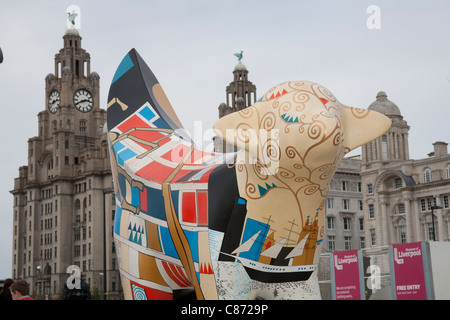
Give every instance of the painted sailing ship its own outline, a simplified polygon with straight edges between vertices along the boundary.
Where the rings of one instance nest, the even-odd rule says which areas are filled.
[[[231,255],[224,253],[237,259],[243,266],[251,279],[263,282],[270,283],[301,281],[308,280],[317,267],[313,262],[314,256],[318,241],[317,242],[318,226],[318,215],[316,214],[315,218],[311,223],[307,220],[299,236],[298,243],[294,246],[286,246],[289,242],[289,237],[284,238],[272,245],[273,239],[273,232],[267,236],[261,249],[258,261],[238,256],[239,254],[250,250],[256,242],[262,231],[257,232],[250,238],[233,251]]]

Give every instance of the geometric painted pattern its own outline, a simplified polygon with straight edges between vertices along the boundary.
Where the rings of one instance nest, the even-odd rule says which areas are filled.
[[[132,288],[133,296],[134,300],[148,300],[145,291],[146,290],[134,284],[132,284]]]
[[[144,234],[143,230],[141,230],[141,226],[139,225],[136,230],[136,225],[135,223],[133,227],[130,221],[129,227],[128,229],[130,234],[129,239],[131,241],[139,245],[142,245],[142,238]]]
[[[132,242],[142,246],[146,246],[147,244],[147,239],[145,233],[145,220],[135,217],[131,214],[128,226],[128,240]]]
[[[112,166],[117,169],[113,174],[116,191],[116,211],[114,227],[115,242],[123,244],[125,260],[121,264],[121,276],[131,281],[132,299],[169,299],[173,289],[198,287],[200,274],[204,276],[213,276],[210,267],[209,255],[199,255],[199,234],[208,224],[208,183],[210,175],[217,167],[223,164],[230,155],[214,153],[195,148],[191,141],[178,132],[176,122],[167,113],[167,104],[159,84],[133,49],[123,60],[114,76],[107,107],[107,118]],[[152,257],[144,260],[156,267],[162,278],[153,277],[147,270],[141,270],[143,261],[135,259],[144,255]],[[180,228],[175,232],[181,237],[175,242],[172,237],[176,227],[172,222],[175,217]],[[145,73],[146,81],[136,83],[133,79],[142,79],[140,73]],[[131,90],[122,90],[130,84]]]

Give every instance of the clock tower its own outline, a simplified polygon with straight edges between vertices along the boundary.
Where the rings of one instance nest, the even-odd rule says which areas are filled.
[[[90,55],[81,45],[82,38],[76,28],[68,28],[63,38],[64,47],[55,56],[55,72],[47,75],[45,82],[46,109],[39,113],[39,137],[44,140],[51,138],[55,141],[55,162],[65,165],[79,164],[82,159],[76,156],[77,150],[94,146],[102,127],[106,120],[106,111],[100,108],[100,86],[99,88],[100,78],[96,72],[91,72],[90,63]],[[64,166],[53,166],[54,174],[63,174]],[[29,178],[33,178],[32,174]]]
[[[64,285],[69,277],[70,270],[78,269],[83,280],[88,283],[93,291],[97,289],[100,294],[109,298],[119,297],[120,285],[118,269],[112,235],[113,222],[115,209],[111,171],[106,134],[102,131],[106,120],[106,110],[100,107],[100,76],[95,72],[91,72],[91,56],[82,46],[82,39],[77,29],[69,27],[63,37],[63,48],[54,56],[54,72],[45,76],[45,107],[38,114],[38,135],[28,139],[28,165],[19,168],[19,175],[14,182],[14,219],[12,277],[25,279],[29,284],[32,295],[37,298],[59,299]]]
[[[46,108],[49,113],[49,120],[54,121],[58,124],[67,128],[72,125],[90,117],[88,113],[92,112],[98,116],[103,117],[99,114],[104,113],[99,106],[99,75],[95,72],[90,72],[90,55],[86,50],[81,47],[81,37],[75,28],[68,29],[63,37],[64,41],[64,47],[55,56],[55,70],[54,74],[49,74],[46,78]],[[82,135],[92,136],[93,132],[82,131]],[[83,130],[88,130],[87,126],[83,126]]]

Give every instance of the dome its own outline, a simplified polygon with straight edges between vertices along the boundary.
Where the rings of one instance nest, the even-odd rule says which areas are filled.
[[[90,77],[100,78],[100,77],[97,72],[94,71],[90,73],[89,76]]]
[[[75,28],[68,28],[66,31],[65,35],[69,35],[80,36],[78,30]]]
[[[245,65],[241,64],[243,63],[239,61],[239,62],[236,66],[234,70],[235,71],[237,71],[242,70],[247,71],[247,67],[246,69]]]
[[[396,104],[387,99],[387,94],[383,91],[379,91],[376,97],[376,101],[375,101],[370,105],[368,109],[371,110],[379,112],[387,116],[401,116],[400,110],[399,109]]]
[[[63,66],[62,72],[63,74],[67,73],[71,73],[71,68],[69,66],[65,66],[64,68]]]

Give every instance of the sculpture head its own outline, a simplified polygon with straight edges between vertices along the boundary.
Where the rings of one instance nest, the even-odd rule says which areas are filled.
[[[331,163],[335,168],[343,156],[348,152],[376,138],[388,130],[391,124],[390,119],[379,113],[369,110],[349,107],[339,102],[333,94],[319,84],[305,81],[293,81],[280,84],[267,91],[261,99],[252,106],[219,119],[214,126],[215,132],[225,141],[247,151],[253,157],[272,171],[280,166],[284,167],[303,166],[312,170]]]

